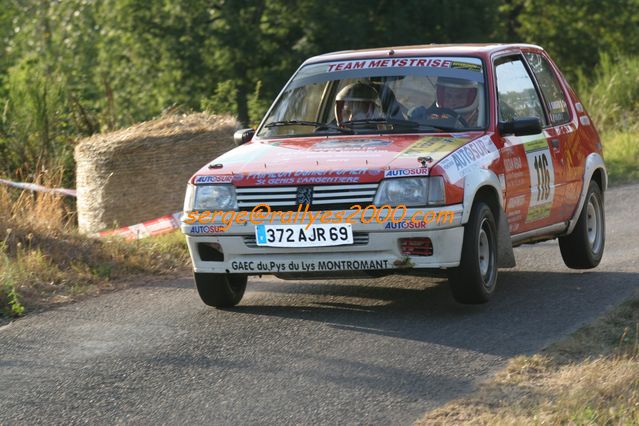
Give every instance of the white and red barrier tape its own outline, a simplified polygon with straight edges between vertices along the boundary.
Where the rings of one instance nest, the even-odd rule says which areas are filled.
[[[114,236],[119,236],[129,240],[141,239],[150,236],[167,233],[179,228],[181,212],[171,214],[133,225],[111,230],[103,231],[93,234],[93,236],[101,237]],[[0,179],[0,183],[13,187],[37,192],[54,193],[75,197],[77,196],[76,190],[60,188],[48,188],[37,184],[20,182],[15,182],[3,179]]]
[[[59,193],[63,195],[76,197],[76,190],[60,188],[49,188],[33,183],[15,182],[3,179],[0,179],[0,183],[17,188],[29,190],[38,192],[55,193]]]
[[[95,236],[101,237],[112,236],[119,236],[129,240],[145,238],[149,236],[158,235],[170,232],[180,227],[180,217],[183,212],[177,212],[175,213],[133,225],[124,227],[118,229],[98,232]]]

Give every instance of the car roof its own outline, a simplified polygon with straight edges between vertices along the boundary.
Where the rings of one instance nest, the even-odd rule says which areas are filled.
[[[452,55],[457,56],[473,56],[488,57],[495,53],[521,48],[543,50],[540,46],[529,44],[476,43],[478,44],[432,44],[390,47],[340,51],[328,53],[312,57],[306,60],[304,64],[339,60],[354,59],[376,58],[387,56],[401,57],[412,56],[448,56]]]

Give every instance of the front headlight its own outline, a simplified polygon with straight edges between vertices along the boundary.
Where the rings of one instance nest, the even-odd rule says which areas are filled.
[[[185,202],[184,211],[226,211],[237,210],[236,193],[234,185],[196,185],[198,186],[189,185],[185,198]]]
[[[378,189],[374,201],[374,205],[379,206],[386,204],[393,206],[402,205],[409,207],[423,206],[428,205],[432,206],[445,204],[445,194],[443,177],[439,176],[432,177],[412,178],[398,178],[383,180]]]
[[[193,185],[189,183],[187,185],[184,202],[183,209],[184,212],[192,211],[193,209],[194,200],[195,196],[195,189],[196,189],[195,185]]]

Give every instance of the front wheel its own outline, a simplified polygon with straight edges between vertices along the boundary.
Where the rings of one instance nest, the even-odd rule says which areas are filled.
[[[194,276],[195,284],[200,297],[205,304],[216,307],[229,307],[237,305],[241,300],[244,294],[247,283],[247,276],[243,275],[227,274],[201,273],[194,272]]]
[[[605,243],[605,226],[604,203],[603,195],[599,186],[596,181],[591,181],[588,190],[586,197],[586,201],[574,229],[571,234],[559,238],[559,243],[561,254],[565,264],[570,268],[577,269],[590,269],[596,267],[600,262],[603,254]]]
[[[448,269],[448,276],[453,296],[458,303],[471,304],[478,304],[487,302],[494,291],[497,279],[497,230],[495,218],[488,204],[480,200],[473,205],[468,223],[465,226],[461,259],[459,267]]]

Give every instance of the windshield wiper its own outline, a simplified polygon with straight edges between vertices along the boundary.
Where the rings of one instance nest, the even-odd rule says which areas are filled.
[[[437,131],[448,132],[457,132],[466,131],[465,129],[461,129],[456,127],[425,124],[419,124],[419,128],[422,129],[427,128],[432,129]]]
[[[421,130],[425,129],[429,129],[446,132],[457,132],[465,130],[456,127],[427,124],[420,123],[416,121],[409,120],[378,118],[374,118],[370,119],[352,120],[343,123],[344,125],[375,124],[373,125],[382,124],[388,124],[394,127],[402,127],[417,128]]]
[[[311,121],[299,120],[284,120],[282,121],[276,121],[269,123],[264,126],[266,128],[278,127],[283,126],[294,125],[311,126],[316,127],[316,130],[324,128],[329,129],[336,130],[341,132],[351,134],[355,132],[352,129],[344,128],[328,123],[323,123]]]
[[[358,125],[362,124],[364,125],[371,124],[375,125],[380,124],[388,124],[394,126],[401,126],[405,127],[416,128],[420,127],[419,123],[414,121],[398,119],[378,118],[372,118],[370,119],[362,119],[345,121],[343,124],[346,125]]]

